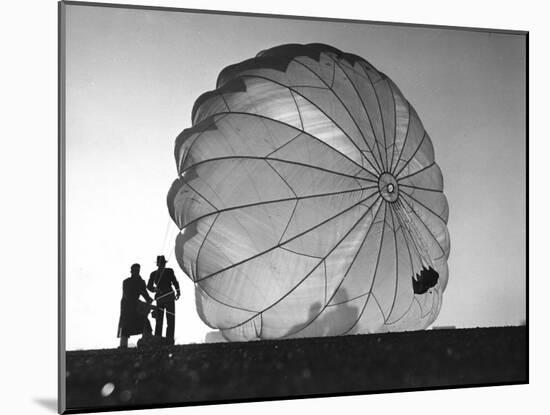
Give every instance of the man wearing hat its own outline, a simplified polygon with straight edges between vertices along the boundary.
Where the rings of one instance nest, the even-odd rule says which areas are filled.
[[[175,321],[175,300],[178,300],[180,296],[180,289],[179,284],[175,276],[173,269],[165,267],[167,261],[164,256],[157,256],[157,267],[159,268],[151,273],[147,286],[148,290],[155,293],[155,299],[157,304],[157,308],[154,312],[156,321],[155,328],[155,336],[162,336],[164,316],[166,312],[167,325],[166,334],[167,341],[171,344],[174,344]],[[175,291],[171,288],[174,287]]]

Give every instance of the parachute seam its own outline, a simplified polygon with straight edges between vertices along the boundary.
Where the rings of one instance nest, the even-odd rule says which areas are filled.
[[[218,118],[218,113],[211,116],[211,122],[204,124],[209,127],[215,124],[217,125],[218,121],[219,121],[226,117],[230,112],[225,113],[219,113],[220,115]],[[197,135],[193,141],[189,146],[189,147],[185,153],[190,154],[191,150],[197,141],[207,130],[200,130]],[[180,170],[180,164],[183,168],[184,163],[185,163],[181,156],[179,156],[180,161],[178,164],[178,173]],[[184,145],[183,141],[175,151],[179,153]],[[191,134],[197,133],[195,130]],[[194,129],[195,125],[190,128]]]
[[[290,224],[291,223],[297,207],[298,205],[298,199],[296,199],[295,202],[294,207],[289,218],[285,227],[278,241],[278,244],[280,244],[282,239],[284,236]]]
[[[214,205],[206,198],[192,186],[187,182],[183,176],[180,176],[180,178],[183,182],[203,199],[213,208],[217,211],[218,211],[218,208]]]
[[[357,325],[363,314],[365,310],[369,300],[372,294],[373,287],[376,280],[378,269],[380,257],[382,249],[385,232],[385,226],[383,225],[381,238],[380,239],[380,246],[374,271],[373,276],[368,293],[367,298],[364,304],[362,309],[354,323],[347,330],[342,333],[344,335],[348,333]],[[382,223],[385,223],[385,219],[387,214],[387,203],[384,203],[385,207],[384,214],[384,219]],[[374,218],[373,221],[374,224]]]
[[[265,155],[265,158],[270,158],[271,155],[277,152],[283,148],[288,145],[299,137],[304,133],[300,132],[288,141],[282,145],[276,148],[276,149]]]
[[[404,184],[399,184],[400,187],[403,187],[415,189],[425,191],[439,193],[443,193],[443,191],[438,189],[428,188],[410,185]]]
[[[216,298],[203,287],[198,284],[197,283],[198,288],[202,291],[210,298],[214,301],[227,307],[238,310],[252,313],[256,313],[257,311],[255,310],[251,310],[244,308],[228,304]]]
[[[388,165],[388,170],[391,170],[391,166],[393,165],[394,155],[394,151],[397,133],[397,105],[392,85],[387,80],[387,84],[391,94],[393,102],[394,114],[394,130],[393,141],[392,156],[391,161]],[[386,150],[386,155],[387,153],[387,148]]]
[[[418,220],[424,227],[428,232],[432,239],[435,241],[442,253],[442,255],[435,259],[438,259],[444,256],[445,256],[445,251],[441,246],[439,242],[431,230],[422,220],[416,211],[413,206],[412,206],[404,199],[403,198],[403,202],[407,204],[407,205],[418,219]]]
[[[425,258],[421,252],[421,248],[422,248],[426,251],[426,255],[429,256],[429,252],[428,252],[426,247],[420,245],[421,240],[417,242],[413,236],[413,230],[408,227],[410,226],[405,226],[405,228],[415,249],[421,266],[423,264],[422,260]],[[398,204],[400,208],[404,211],[406,210],[403,201],[399,200]],[[416,226],[414,230],[418,233],[418,238],[420,238],[419,232]],[[412,223],[412,218],[411,220],[410,218],[411,224],[409,225],[415,226]],[[414,268],[413,271],[414,273]]]
[[[334,87],[335,78],[336,68],[336,61],[328,54],[324,54],[327,56],[333,61],[332,72],[331,86],[328,88],[332,90]],[[319,75],[318,78],[320,78]],[[320,65],[320,62],[319,63]],[[326,83],[325,84],[326,86]]]
[[[428,310],[424,313],[424,309],[420,303],[420,302],[417,297],[417,301],[420,307],[421,311],[421,318],[424,318],[428,316],[431,312],[431,308],[433,307],[433,298],[431,304],[432,307],[426,309]],[[423,297],[426,294],[422,294]]]
[[[384,320],[384,324],[385,326],[386,318],[386,317],[382,309],[378,299],[376,295],[373,293],[372,292],[372,297],[374,300]]]
[[[430,297],[430,307],[427,307],[426,313],[422,315],[423,318],[427,317],[431,314],[433,306],[433,297]],[[426,292],[425,294],[422,295],[426,295]]]
[[[420,263],[419,265],[423,268],[426,264],[432,267],[433,261],[427,243],[424,236],[422,236],[421,232],[416,224],[416,219],[408,214],[403,202],[400,201],[401,207],[405,214],[409,219],[410,223],[408,225],[407,229],[410,237],[416,249]],[[416,271],[414,278],[416,281]],[[414,235],[417,235],[415,240]]]
[[[294,95],[293,91],[289,89],[289,92],[295,104],[296,110],[300,119],[301,129],[304,130],[304,126],[303,119],[301,113],[301,111]],[[258,110],[257,112],[259,112]]]
[[[331,56],[327,54],[327,55],[333,62],[333,83],[334,81],[334,75],[336,71],[336,65],[342,70],[342,72],[349,81],[352,86],[357,97],[361,103],[363,107],[365,114],[367,118],[376,143],[377,143],[376,134],[374,130],[370,115],[367,110],[364,102],[356,86],[339,62]],[[380,149],[377,144],[378,151],[382,165],[380,166],[374,154],[373,148],[370,147],[362,131],[357,124],[351,114],[349,110],[343,103],[339,97],[335,92],[332,85],[330,89],[333,93],[339,100],[346,109],[350,117],[353,121],[360,133],[367,147],[371,153],[378,167],[377,173],[380,174],[384,170],[383,167],[382,155],[381,154]],[[308,69],[312,72],[323,82],[319,75],[309,68]],[[371,165],[374,169],[374,167],[366,157],[365,158]],[[370,82],[370,79],[367,74],[367,78]],[[353,72],[357,73],[358,72],[352,69]]]
[[[413,298],[410,303],[406,311],[398,318],[394,320],[388,322],[386,325],[392,325],[402,320],[410,311],[414,302],[414,298],[415,294],[413,292]]]
[[[378,214],[382,203],[378,206],[377,212],[374,216],[372,221],[362,242],[342,279],[333,292],[330,298],[326,301],[324,305],[315,317],[297,330],[293,332],[290,332],[283,336],[283,338],[291,336],[296,334],[304,330],[312,324],[324,311],[329,305],[328,304],[334,297],[344,282],[348,275],[364,243],[374,224],[374,219]],[[324,263],[325,269],[326,273],[326,260],[330,255],[336,248],[351,232],[365,217],[366,215],[378,201],[382,198],[379,196],[374,203],[356,223],[350,230],[347,235],[345,235],[333,249],[323,260],[322,263]],[[315,270],[313,269],[310,274]]]
[[[371,84],[372,84],[379,110],[380,114],[382,128],[382,132],[384,140],[384,146],[386,150],[387,148],[387,144],[384,117],[383,112],[381,107],[380,98],[372,80],[371,79]],[[387,157],[387,151],[385,151],[386,159],[386,171],[388,162]],[[382,75],[384,74],[380,74],[382,78],[385,82],[386,79]],[[367,75],[369,79],[370,80],[370,76]],[[387,80],[386,83],[387,85]]]
[[[301,94],[292,87],[288,86],[276,81],[269,78],[257,75],[242,75],[239,77],[246,78],[252,78],[263,79],[267,81],[275,84],[287,89],[292,92],[294,92],[299,96],[308,102],[327,118],[329,120],[341,131],[344,136],[346,136],[349,141],[362,155],[361,150],[355,142],[351,138],[336,121],[329,116],[317,105],[309,99]],[[378,170],[373,166],[369,159],[364,158],[369,162],[373,168],[375,172],[379,174]],[[351,120],[355,122],[349,113],[349,110],[344,105],[344,107],[350,116]],[[361,167],[365,170],[365,165]],[[360,129],[357,127],[360,133],[361,133]]]
[[[321,263],[323,263],[324,273],[324,305],[326,308],[327,302],[327,297],[328,281],[327,276],[326,259]]]
[[[288,198],[273,200],[264,201],[230,207],[226,208],[216,209],[216,211],[198,217],[183,226],[184,228],[200,220],[213,214],[220,213],[237,209],[252,207],[264,204],[278,203],[292,201],[296,201],[313,198],[330,196],[355,192],[367,190],[377,189],[377,185],[364,188],[347,190],[343,191],[327,193],[314,195],[300,196],[293,198]]]
[[[400,150],[398,158],[396,159],[396,163],[394,167],[393,164],[393,160],[392,163],[391,169],[391,173],[393,176],[395,172],[403,154],[404,149],[407,143],[407,141],[409,137],[411,121],[412,115],[411,106],[409,101],[405,99],[407,106],[408,119],[407,128],[404,140]]]
[[[407,179],[420,173],[430,168],[436,164],[434,160],[433,162],[421,169],[417,171],[406,176],[402,177],[397,180],[399,182],[403,180]]]
[[[344,60],[338,63],[340,64],[340,65],[350,70],[356,75],[368,81],[366,71],[362,62],[359,61],[360,66],[363,71],[363,74],[362,72],[357,70],[346,61]],[[368,64],[370,68],[368,69],[376,70],[374,71],[379,72],[371,65],[365,60],[363,59],[364,62]]]
[[[395,230],[395,220],[394,220],[392,207],[390,205],[390,215],[392,220],[393,228],[392,230],[394,235],[395,251],[395,283],[394,294],[392,304],[390,310],[389,310],[387,319],[385,319],[384,324],[386,324],[394,309],[396,301],[399,284],[399,270],[398,263],[399,265],[398,257],[397,234]]]
[[[295,197],[299,197],[298,196],[294,190],[290,185],[283,177],[275,168],[275,167],[271,165],[270,160],[271,159],[264,159],[264,160],[268,166],[272,169],[283,182],[290,190],[294,195]]]
[[[367,293],[363,293],[365,294],[362,294],[340,302],[329,304],[327,304],[327,308],[330,307],[338,306],[339,305],[349,303],[365,296],[369,294]]]
[[[232,114],[243,115],[252,117],[256,117],[271,121],[288,127],[301,133],[319,143],[327,147],[335,152],[340,155],[351,163],[355,165],[360,169],[366,172],[374,177],[378,177],[371,172],[367,170],[361,165],[347,156],[336,148],[323,141],[309,133],[307,131],[301,130],[294,126],[283,121],[270,118],[264,116],[260,114],[256,114],[244,112],[236,112],[220,113],[215,114],[227,114],[228,116]]]
[[[393,174],[394,177],[399,178],[399,176],[402,172],[414,158],[422,145],[427,135],[427,134],[425,131],[424,134],[417,147],[414,152],[409,159],[405,161],[405,163],[397,173]]]
[[[258,200],[262,199],[260,192],[257,187],[255,182],[253,180],[249,180],[250,181],[252,185],[251,187],[253,188]],[[252,176],[252,173],[247,165],[247,163],[241,163],[243,164],[243,168],[246,170],[248,179]],[[253,240],[252,239],[248,231],[241,223],[239,219],[235,218],[236,220],[245,232],[249,238],[249,240]],[[270,223],[273,230],[275,227],[271,218],[267,215],[270,221]],[[295,192],[291,189],[292,193],[296,196]],[[264,209],[265,211],[265,206],[261,205]],[[269,165],[268,161],[267,164]]]
[[[411,273],[415,274],[413,262],[411,253],[407,238],[406,237],[404,231],[405,226],[401,221],[401,219],[397,213],[394,205],[390,205],[390,207],[400,223],[401,223],[400,229],[408,251],[411,269]],[[389,322],[389,317],[391,313],[388,315],[388,321],[384,324],[394,324],[404,318],[409,312],[414,302],[412,299],[406,311],[402,315],[395,319]],[[413,293],[413,299],[415,294]]]
[[[413,237],[409,234],[409,230],[403,222],[401,217],[400,216],[396,206],[392,205],[391,207],[399,221],[401,223],[401,227],[400,227],[409,255],[411,270],[411,272],[414,276],[415,272],[414,267],[414,263],[412,257],[409,241],[405,232],[406,231],[409,235],[409,239]]]
[[[278,300],[262,310],[261,313],[262,313],[272,308],[283,300],[287,297],[305,281],[318,267],[340,244],[353,230],[364,218],[371,209],[372,205],[362,216],[350,229],[346,234],[331,250],[324,258],[323,261],[319,262],[316,266],[313,267],[311,271],[306,274],[297,284],[282,297]],[[230,328],[235,328],[245,324],[250,321],[253,317],[240,323]],[[304,329],[302,328],[296,332],[298,332]],[[377,202],[380,197],[380,195],[377,199]]]
[[[352,86],[357,97],[361,103],[365,114],[369,123],[378,152],[382,166],[379,165],[374,155],[374,151],[368,144],[363,134],[362,135],[365,142],[367,146],[371,152],[381,173],[385,170],[383,163],[382,155],[380,149],[376,135],[370,115],[366,108],[365,102],[364,102],[362,97],[359,93],[358,87],[354,83],[343,68],[338,64],[344,74],[349,81]],[[366,80],[370,81],[370,77],[369,79],[368,74]],[[373,85],[373,90],[375,89]]]
[[[294,240],[334,219],[356,207],[363,202],[377,194],[374,191],[372,194],[349,207],[330,218],[327,219],[317,224],[311,228],[306,230],[299,234],[298,234],[282,243],[276,245],[251,257],[215,272],[202,278],[196,282],[201,281],[215,276],[227,270],[240,265],[257,257],[273,250]]]
[[[292,87],[295,88],[308,88],[324,90],[329,90],[329,88],[325,86],[306,85],[299,85],[293,84]]]
[[[425,315],[427,315],[427,312],[424,316],[423,311],[424,313],[423,308],[418,299],[416,295],[415,295],[414,299],[417,303],[419,307],[420,311],[420,318],[424,318]]]
[[[222,99],[222,100],[224,103],[229,113],[230,111],[231,113],[231,108],[230,108],[226,99],[223,93],[219,93],[219,95]]]
[[[392,208],[396,214],[396,215],[401,223],[401,229],[409,254],[412,275],[411,278],[415,275],[414,263],[413,262],[409,242],[406,235],[405,236],[405,231],[406,229],[407,233],[411,239],[411,242],[414,246],[415,250],[416,250],[418,255],[420,256],[418,249],[415,245],[413,239],[411,234],[410,236],[410,230],[406,227],[397,211],[397,207],[395,207],[392,204]]]
[[[379,166],[380,170],[379,174],[380,173],[386,170],[383,165],[383,160],[380,148],[378,139],[369,113],[367,110],[364,102],[355,85],[346,72],[342,67],[342,71],[348,79],[352,85],[354,89],[357,96],[362,104],[364,110],[370,125],[380,158],[380,162],[383,166]],[[383,130],[384,138],[385,141],[384,122],[381,110],[376,93],[376,89],[368,73],[365,70],[365,80],[369,82],[371,85],[378,103]],[[372,148],[370,152],[374,155]],[[335,62],[340,68],[340,65],[335,61]],[[367,147],[370,148],[367,143]]]
[[[219,217],[220,213],[218,212],[212,222],[208,230],[205,235],[197,252],[195,267],[195,274],[198,279],[198,265],[201,252],[206,240],[208,237],[215,223]]]
[[[283,246],[280,246],[280,249],[282,249],[297,255],[318,259],[322,259],[322,257],[301,253],[290,249]]]
[[[334,96],[335,96],[346,111],[352,121],[359,132],[364,142],[371,153],[377,165],[378,169],[372,164],[368,158],[364,157],[374,169],[376,173],[380,174],[383,169],[378,163],[374,154],[373,150],[369,145],[365,138],[363,133],[351,113],[349,109],[334,90],[333,85],[329,87],[327,83],[313,70],[306,65],[298,61],[297,61],[308,70],[312,73],[322,82],[327,86]],[[370,117],[364,106],[363,102],[354,85],[345,72],[338,64],[335,59],[329,56],[329,57],[333,62],[333,83],[337,66],[340,68],[346,77],[350,82],[361,103],[362,103],[374,136],[375,134],[372,125],[370,121]],[[323,112],[318,106],[312,103],[317,108],[337,125],[340,129],[356,146],[359,151],[362,151],[334,120]],[[378,147],[380,157],[381,157],[380,150]]]
[[[446,225],[448,223],[442,217],[417,199],[411,195],[407,194],[406,192],[402,192],[403,194],[412,199],[417,203],[424,207],[427,210],[440,220]]]
[[[212,162],[226,160],[238,160],[242,159],[251,160],[274,161],[283,163],[296,165],[323,171],[327,173],[333,174],[357,180],[361,180],[366,181],[372,183],[377,183],[377,181],[370,179],[340,172],[309,164],[298,162],[296,161],[270,157],[264,156],[222,156],[224,157],[219,157],[202,160],[186,168],[181,174],[183,174],[192,169],[207,163]]]

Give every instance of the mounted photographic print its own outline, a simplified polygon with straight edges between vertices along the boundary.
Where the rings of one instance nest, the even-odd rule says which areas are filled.
[[[429,26],[71,2],[60,2],[60,228],[59,411],[69,413],[448,388],[527,383],[527,74],[528,32]]]

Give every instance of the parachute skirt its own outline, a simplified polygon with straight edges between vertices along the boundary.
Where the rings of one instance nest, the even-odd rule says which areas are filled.
[[[192,112],[193,125],[176,138],[175,153],[178,175],[167,195],[169,213],[180,230],[174,251],[180,267],[195,282],[197,313],[208,326],[219,329],[229,341],[338,335],[425,329],[437,318],[448,278],[449,235],[447,230],[448,206],[443,190],[443,176],[435,161],[432,143],[413,107],[389,78],[359,57],[322,44],[283,45],[259,53],[255,58],[225,68],[218,77],[217,88],[198,97]]]

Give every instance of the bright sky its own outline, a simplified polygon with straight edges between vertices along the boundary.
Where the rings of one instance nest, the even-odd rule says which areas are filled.
[[[176,303],[176,343],[202,342],[209,328],[200,321],[195,310],[193,284],[178,267],[171,253],[177,229],[171,222],[166,205],[166,193],[177,174],[173,154],[174,140],[180,131],[190,126],[191,107],[199,94],[214,88],[218,72],[228,65],[251,57],[261,50],[284,43],[325,43],[361,56],[392,78],[418,113],[433,141],[437,161],[443,171],[450,210],[449,230],[451,237],[450,275],[441,313],[435,324],[468,327],[518,324],[525,319],[526,286],[525,89],[525,45],[521,36],[392,26],[241,17],[79,6],[67,6],[66,147],[66,217],[67,349],[116,347],[116,338],[122,283],[134,261],[140,263],[144,280],[155,267],[155,256],[164,253],[182,285],[182,299]]]

